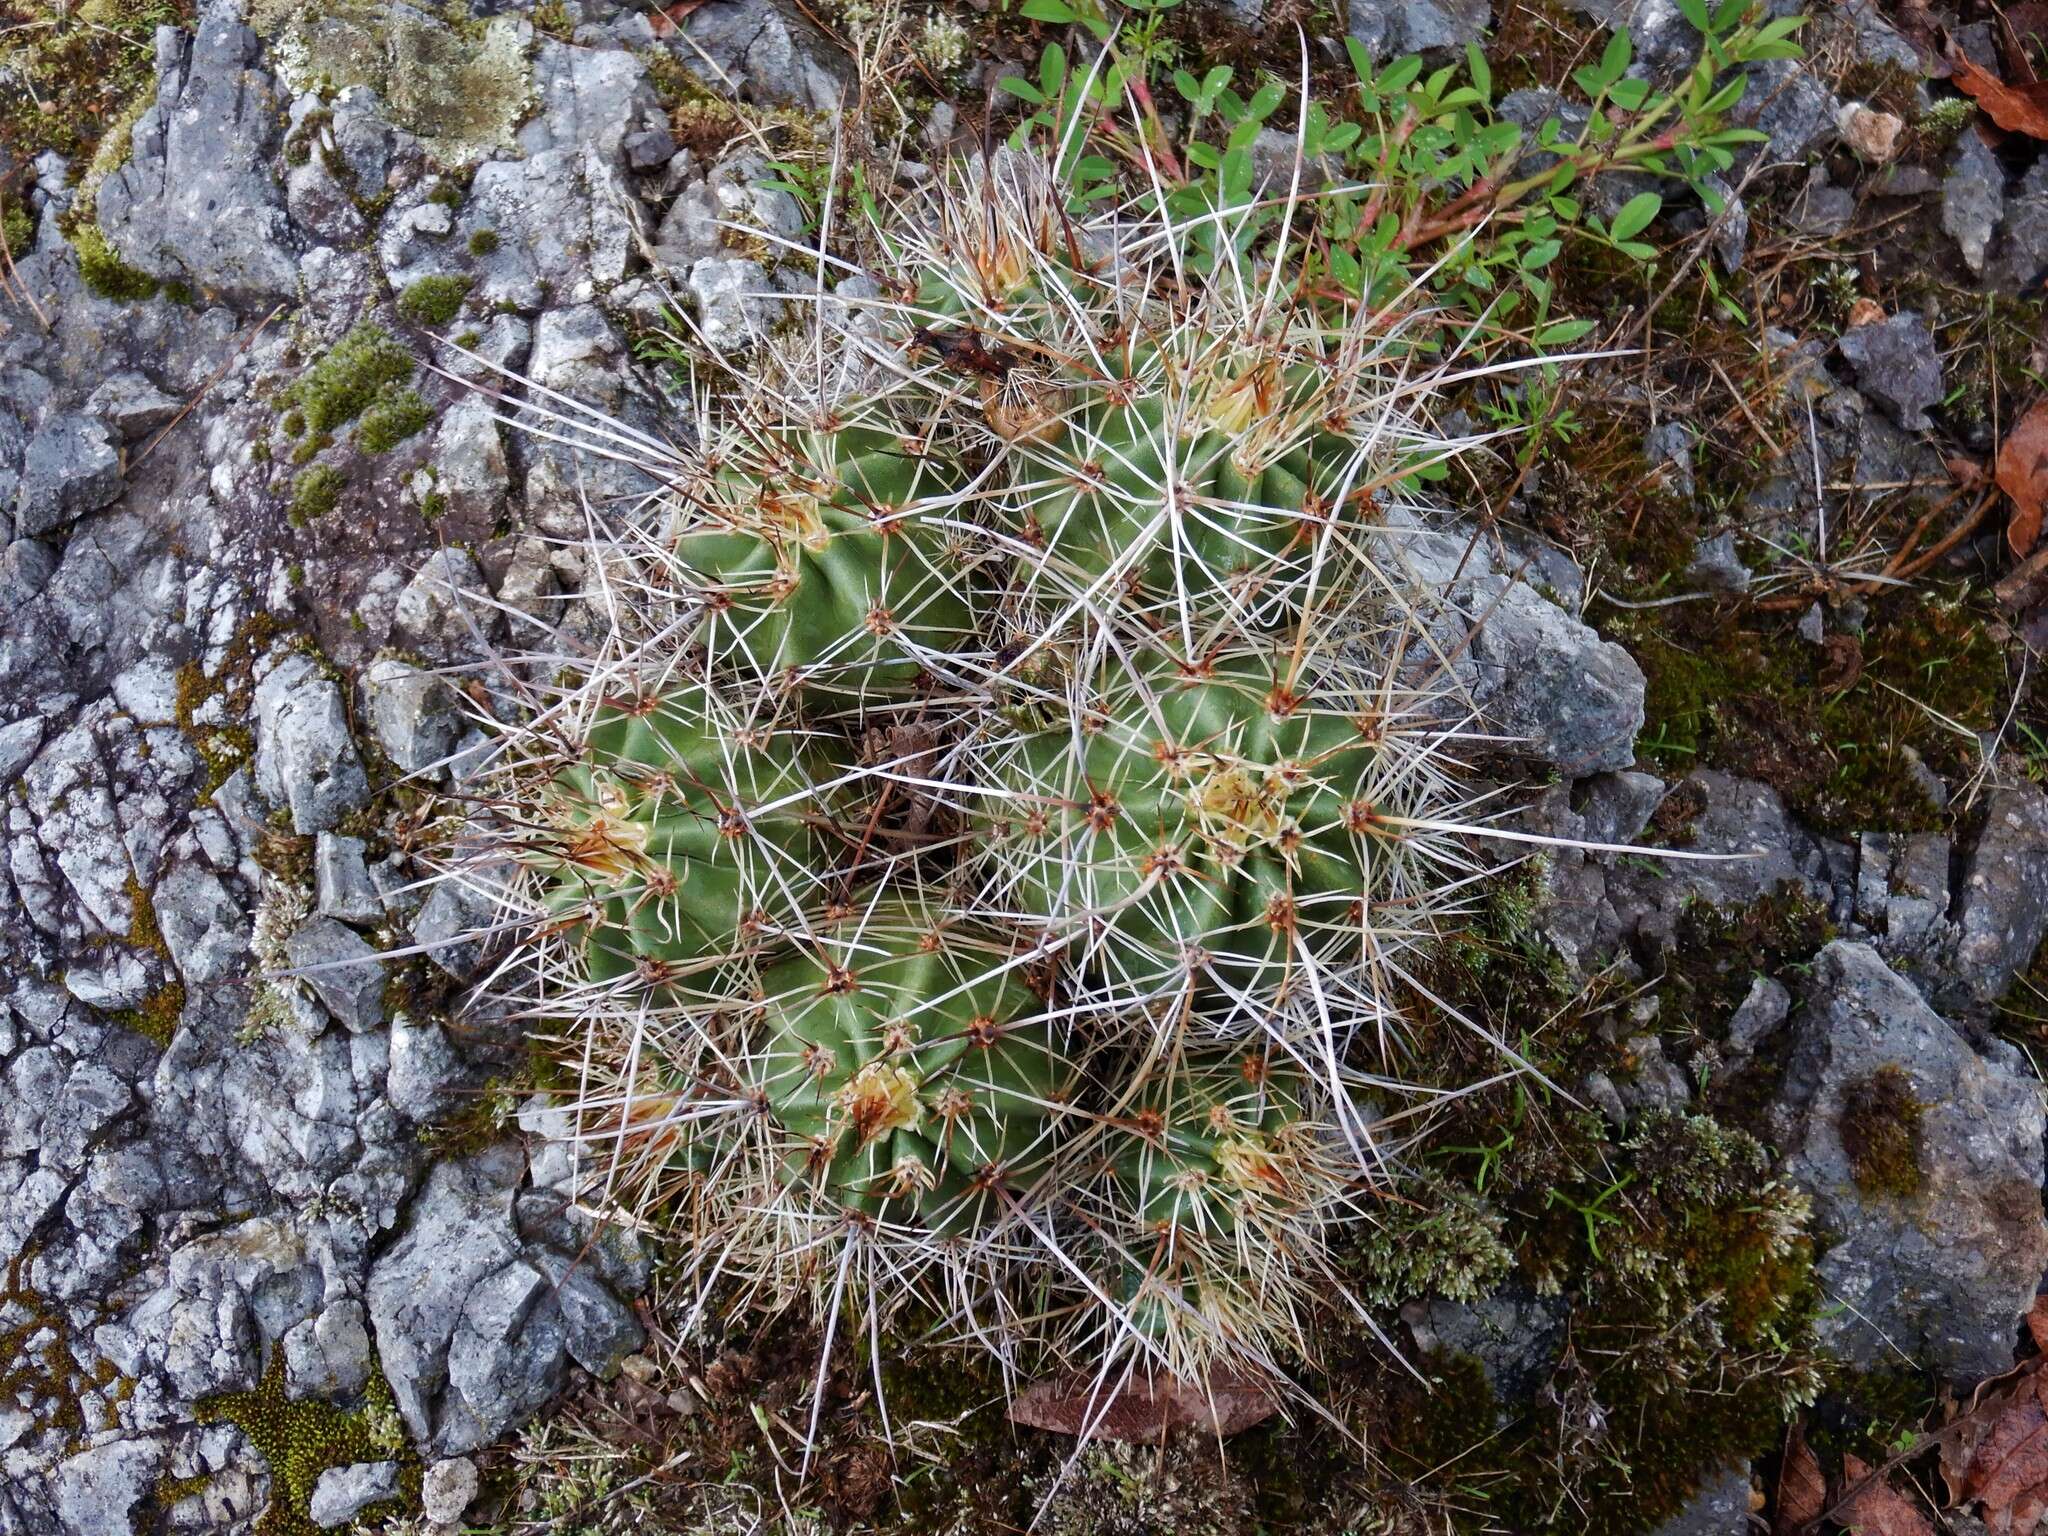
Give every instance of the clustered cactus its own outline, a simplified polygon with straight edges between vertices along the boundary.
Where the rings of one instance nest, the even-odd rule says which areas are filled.
[[[549,429],[654,472],[662,488],[586,548],[589,649],[520,661],[529,707],[472,793],[486,824],[467,841],[513,869],[493,931],[521,935],[487,985],[553,1026],[584,1075],[583,1130],[595,1177],[610,1198],[674,1233],[702,1280],[818,1299],[828,1331],[904,1318],[982,1341],[1019,1371],[1063,1362],[1111,1384],[1132,1372],[1280,1371],[1311,1348],[1313,1310],[1344,1294],[1325,1258],[1332,1227],[1369,1214],[1429,1107],[1399,1081],[1400,1013],[1435,925],[1485,865],[1452,758],[1461,724],[1438,606],[1402,573],[1401,534],[1426,520],[1415,471],[1452,450],[1411,414],[1432,371],[1384,314],[1294,293],[1298,255],[1284,235],[1197,271],[1187,230],[1148,201],[1077,216],[1044,162],[1015,153],[972,163],[865,233],[882,255],[862,284],[819,285],[806,321],[698,400],[693,447],[676,451],[560,406]]]

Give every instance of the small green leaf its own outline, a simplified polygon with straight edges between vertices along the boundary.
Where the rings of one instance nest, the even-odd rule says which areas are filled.
[[[1050,98],[1059,94],[1065,81],[1067,70],[1067,61],[1064,48],[1055,43],[1048,46],[1041,58],[1039,66],[1039,80],[1045,97]]]
[[[1474,85],[1483,101],[1491,100],[1492,80],[1490,68],[1482,52],[1475,43],[1467,43],[1466,50],[1468,65]]]
[[[1620,80],[1632,60],[1632,42],[1626,27],[1616,29],[1603,52],[1599,70],[1605,84]],[[1746,5],[1750,0],[1732,0],[1732,3]]]
[[[1625,78],[1616,82],[1609,92],[1610,100],[1617,106],[1626,111],[1638,111],[1650,93],[1649,82],[1641,79]]]
[[[999,82],[1000,89],[1017,98],[1031,104],[1043,104],[1047,98],[1037,87],[1015,76],[1006,76]]]
[[[1555,322],[1539,331],[1534,338],[1535,344],[1540,347],[1562,346],[1580,339],[1592,331],[1594,327],[1593,321],[1580,319]]]
[[[1628,240],[1648,227],[1662,207],[1662,196],[1654,191],[1645,191],[1629,199],[1614,216],[1609,232],[1612,239],[1618,242]]]
[[[1078,19],[1077,12],[1063,0],[1024,0],[1018,14],[1025,19],[1061,24],[1070,24]]]

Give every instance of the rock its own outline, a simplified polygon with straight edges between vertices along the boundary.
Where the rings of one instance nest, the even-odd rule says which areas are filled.
[[[2048,1262],[2048,1235],[2039,1195],[2043,1150],[2043,1112],[2036,1084],[2008,1045],[1982,1057],[1866,944],[1837,940],[1815,960],[1813,989],[1793,1024],[1795,1035],[1777,1110],[1786,1175],[1814,1199],[1816,1228],[1839,1236],[1816,1266],[1827,1295],[1841,1304],[1821,1317],[1822,1340],[1852,1368],[1867,1369],[1905,1353],[1955,1382],[1972,1382],[2010,1367],[2017,1331]]]
[[[2018,295],[2034,289],[2048,269],[2048,166],[2038,161],[2027,171],[2016,194],[2007,199],[1998,239],[1986,271],[1987,283],[1997,292]]]
[[[330,829],[369,800],[368,780],[351,735],[339,688],[303,657],[293,656],[280,663],[257,687],[255,698],[258,732],[255,782],[269,803],[289,807],[294,830],[303,836]]]
[[[1917,312],[1904,311],[1886,320],[1850,329],[1840,340],[1838,349],[1854,370],[1859,388],[1878,402],[1900,427],[1912,433],[1931,429],[1932,423],[1925,412],[1944,398],[1939,360],[1931,333]]]
[[[771,279],[758,262],[742,258],[708,257],[691,264],[685,285],[696,302],[698,328],[707,347],[715,353],[746,352],[765,338],[782,316],[784,301],[774,295]]]
[[[132,128],[130,159],[105,179],[97,195],[97,221],[122,260],[155,278],[183,280],[245,306],[296,294],[296,254],[281,189],[268,167],[279,141],[284,108],[271,77],[262,70],[260,42],[232,7],[213,7],[203,14],[195,32],[159,29],[155,100]]]
[[[1766,135],[1766,143],[1751,147],[1769,162],[1801,161],[1835,132],[1835,100],[1803,60],[1767,60],[1748,67],[1749,85],[1731,116],[1742,126],[1755,128]]]
[[[65,1458],[55,1469],[52,1504],[58,1532],[67,1533],[118,1533],[134,1529],[134,1510],[154,1493],[166,1457],[163,1443],[153,1438],[117,1439]],[[6,1504],[0,1501],[0,1515],[6,1514]]]
[[[1396,0],[1353,0],[1349,14],[1348,35],[1357,40],[1376,63],[1411,53],[1441,52],[1482,41],[1493,18],[1489,0],[1413,0],[1407,4]]]
[[[693,10],[681,27],[685,45],[674,57],[712,89],[735,91],[741,99],[766,106],[790,105],[828,114],[841,110],[845,84],[839,53],[796,9],[770,0],[714,0]]]
[[[362,680],[368,729],[380,750],[400,771],[414,775],[430,769],[450,757],[465,726],[455,691],[441,678],[396,658],[380,658],[367,669]]]
[[[1512,1417],[1515,1405],[1525,1402],[1551,1376],[1566,1338],[1570,1308],[1561,1298],[1541,1296],[1522,1281],[1512,1279],[1491,1296],[1470,1304],[1437,1298],[1407,1304],[1400,1313],[1421,1350],[1443,1349],[1478,1359],[1505,1417]]]
[[[486,946],[483,931],[499,916],[495,886],[487,872],[466,872],[443,878],[435,884],[413,921],[410,935],[423,948],[436,965],[458,981],[470,981],[482,964]]]
[[[1983,826],[1965,867],[1960,887],[1954,969],[1961,988],[1974,1003],[1987,1006],[2002,997],[2014,978],[2029,965],[2048,931],[2048,792],[2036,785],[1993,790],[1987,797]]]
[[[1521,750],[1572,777],[1626,768],[1635,760],[1635,740],[1644,723],[1644,676],[1630,655],[1522,584],[1497,575],[1471,583],[1472,603],[1485,618],[1472,642],[1471,654],[1481,674],[1488,727],[1516,740]]]
[[[313,1523],[323,1529],[331,1529],[347,1523],[372,1504],[397,1497],[399,1464],[393,1460],[331,1468],[321,1473],[310,1496],[308,1514]]]
[[[2004,213],[2004,170],[1980,134],[1972,128],[1964,131],[1958,141],[1941,188],[1941,227],[1954,240],[1972,273],[1983,274],[1991,242]]]
[[[1752,1529],[1752,1487],[1748,1466],[1732,1466],[1708,1478],[1677,1514],[1657,1527],[1651,1536],[1748,1536]]]
[[[168,424],[184,406],[182,401],[158,388],[145,374],[131,369],[109,374],[88,398],[85,410],[102,420],[125,440],[133,441]]]
[[[219,981],[236,972],[248,954],[250,917],[217,875],[197,862],[179,862],[160,880],[152,896],[163,944],[188,987]]]
[[[1790,1014],[1792,997],[1783,984],[1769,976],[1757,976],[1748,994],[1730,1017],[1728,1024],[1728,1044],[1731,1055],[1747,1058],[1763,1040],[1776,1031]]]
[[[463,1065],[440,1025],[431,1021],[415,1023],[401,1013],[392,1020],[388,1074],[386,1090],[394,1108],[415,1122],[427,1122],[448,1109],[453,1093],[465,1075]]]
[[[1754,575],[1737,554],[1735,534],[1731,529],[1698,541],[1686,570],[1686,577],[1710,589],[1738,593],[1748,591]]]
[[[361,927],[372,926],[384,920],[383,902],[368,872],[363,839],[324,832],[315,839],[314,866],[318,913]]]
[[[436,1165],[412,1205],[405,1231],[373,1265],[365,1298],[379,1357],[400,1413],[418,1446],[436,1445],[440,1429],[451,1416],[460,1418],[467,1436],[477,1415],[441,1402],[449,1383],[449,1353],[471,1296],[487,1278],[518,1261],[519,1251],[509,1211],[524,1162],[515,1146],[499,1145],[468,1158]],[[475,1448],[478,1441],[454,1448],[456,1454]]]
[[[543,1275],[530,1264],[517,1259],[481,1280],[468,1294],[447,1352],[448,1400],[436,1429],[435,1446],[442,1454],[463,1454],[483,1447],[526,1418],[562,1389],[566,1368],[563,1314]]]
[[[488,605],[488,591],[475,558],[464,549],[446,546],[429,556],[398,599],[393,632],[399,641],[436,663],[472,657],[486,636],[492,612]]]
[[[1694,457],[1695,435],[1690,427],[1683,422],[1667,421],[1658,424],[1645,433],[1643,450],[1645,463],[1653,469],[1663,471],[1663,483],[1680,501],[1691,502],[1695,495]]]
[[[462,396],[444,412],[434,442],[435,463],[438,470],[437,489],[445,496],[449,511],[461,519],[492,522],[511,488],[509,465],[492,401],[482,393]]]
[[[334,1019],[354,1034],[375,1028],[383,1019],[382,995],[386,979],[378,951],[350,929],[329,917],[315,917],[296,930],[286,942],[286,953],[295,973],[317,996]]]
[[[293,1399],[354,1400],[366,1386],[372,1366],[366,1314],[361,1302],[345,1296],[323,1308],[319,1314],[296,1325],[283,1338],[286,1395]]]
[[[745,151],[724,157],[701,182],[685,188],[670,205],[661,222],[656,239],[656,254],[666,266],[685,270],[698,260],[727,254],[728,237],[721,223],[752,228],[788,240],[800,240],[804,232],[803,212],[790,193],[769,183],[774,175],[758,152]]]
[[[13,504],[16,528],[23,535],[41,535],[55,531],[83,513],[108,505],[119,497],[124,487],[121,453],[108,426],[93,415],[67,414],[56,416],[27,441]]]
[[[1874,109],[1860,102],[1851,101],[1839,105],[1836,114],[1836,126],[1844,142],[1864,160],[1874,165],[1881,165],[1891,160],[1896,151],[1899,138],[1905,127],[1904,120],[1892,113]]]
[[[646,1337],[632,1310],[614,1296],[577,1258],[536,1248],[530,1257],[552,1288],[552,1296],[560,1308],[566,1351],[581,1367],[600,1380],[608,1381],[618,1374],[620,1361],[640,1348]]]
[[[459,1522],[479,1491],[479,1474],[475,1463],[465,1456],[437,1461],[427,1468],[422,1479],[421,1493],[423,1513],[430,1522],[442,1525],[453,1525]]]

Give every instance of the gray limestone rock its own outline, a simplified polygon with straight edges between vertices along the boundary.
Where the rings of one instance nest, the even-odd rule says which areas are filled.
[[[1748,1536],[1752,1529],[1752,1486],[1747,1466],[1733,1466],[1709,1476],[1678,1513],[1655,1529],[1650,1536]]]
[[[1348,35],[1358,41],[1375,61],[1384,61],[1410,53],[1439,53],[1483,40],[1493,16],[1488,0],[1414,0],[1414,4],[1396,0],[1353,0],[1349,13]]]
[[[372,1504],[396,1498],[398,1491],[399,1464],[393,1460],[331,1468],[321,1473],[310,1496],[307,1513],[313,1523],[324,1529],[332,1529],[348,1523]]]
[[[394,622],[395,639],[433,662],[447,662],[474,655],[490,631],[493,610],[488,607],[486,583],[474,557],[463,549],[449,547],[435,551],[422,565],[399,597]]]
[[[1754,575],[1737,554],[1735,533],[1727,530],[1708,538],[1699,539],[1686,570],[1687,577],[1709,588],[1736,593],[1747,592]]]
[[[453,1525],[459,1522],[479,1492],[480,1480],[476,1464],[466,1456],[438,1460],[427,1468],[422,1479],[421,1496],[423,1512],[429,1521],[441,1525]]]
[[[260,42],[233,7],[216,5],[203,12],[196,32],[159,28],[156,98],[132,128],[130,159],[104,181],[97,195],[97,218],[111,244],[127,263],[160,279],[179,279],[249,306],[296,293],[296,252],[282,191],[269,168],[285,112],[272,78],[263,70]]]
[[[345,815],[368,802],[369,784],[350,730],[339,687],[302,656],[288,657],[257,686],[255,697],[258,736],[256,787],[270,804],[289,807],[294,830],[304,836],[333,828]]]
[[[1995,790],[1987,797],[1983,825],[1965,866],[1959,892],[1954,970],[1959,986],[1976,1005],[1989,1005],[2002,996],[2016,976],[2027,967],[2048,931],[2048,792],[2036,785]]]
[[[1486,616],[1470,647],[1488,700],[1487,716],[1490,727],[1517,741],[1526,752],[1572,777],[1627,768],[1635,759],[1635,741],[1643,723],[1645,678],[1629,654],[1521,583],[1490,576],[1471,584],[1472,600]]]
[[[286,955],[295,973],[316,995],[332,1017],[353,1034],[376,1028],[383,1018],[382,993],[387,980],[376,949],[347,926],[329,917],[315,916],[295,931],[286,942]]]
[[[697,324],[706,345],[716,353],[745,352],[764,340],[783,315],[784,301],[775,295],[773,283],[765,269],[754,260],[732,257],[706,257],[691,264],[684,283],[697,305]]]
[[[361,1301],[345,1296],[325,1306],[317,1316],[302,1321],[287,1332],[282,1339],[285,1362],[285,1385],[287,1396],[296,1399],[353,1400],[366,1386],[372,1366],[366,1314]]]
[[[55,531],[82,514],[107,505],[119,497],[124,487],[121,451],[110,428],[95,415],[67,414],[55,417],[27,440],[12,508],[19,533],[37,536]]]
[[[386,657],[373,662],[363,676],[364,713],[370,734],[391,764],[408,775],[428,770],[452,754],[465,726],[455,692],[443,679],[399,659]]]
[[[1905,311],[1886,319],[1850,329],[1840,340],[1839,349],[1855,373],[1859,387],[1882,406],[1899,427],[1910,432],[1927,431],[1932,425],[1926,410],[1940,403],[1944,395],[1939,360],[1932,334],[1917,312]]]
[[[368,872],[363,839],[323,831],[315,840],[314,867],[317,912],[363,928],[380,923],[384,916],[383,902]]]
[[[686,44],[676,55],[679,61],[713,88],[734,90],[744,100],[767,106],[791,105],[828,113],[839,111],[846,86],[844,58],[795,7],[778,0],[715,0],[692,11],[682,28]]]
[[[1943,231],[1955,240],[1971,272],[1983,273],[1991,243],[2004,212],[2004,170],[1980,134],[1968,127],[1959,139],[1941,190],[1941,223]]]
[[[159,930],[173,962],[187,986],[208,984],[232,975],[247,956],[250,918],[217,874],[195,861],[176,864],[159,882],[153,896]]]
[[[1867,1368],[1903,1352],[1955,1381],[1973,1381],[2009,1368],[2020,1323],[2048,1266],[2048,1226],[2042,1218],[2043,1111],[2037,1085],[2009,1045],[1981,1056],[1866,944],[1836,940],[1815,961],[1813,989],[1793,1024],[1795,1036],[1777,1111],[1786,1172],[1814,1201],[1817,1227],[1837,1238],[1816,1266],[1828,1299],[1838,1304],[1820,1322],[1827,1346],[1852,1366]],[[1883,1181],[1850,1150],[1869,1132],[1858,1120],[1899,1099],[1871,1087],[1884,1073],[1920,1107],[1910,1122],[1889,1127],[1911,1154],[1910,1193],[1895,1188],[1901,1170],[1885,1168]]]

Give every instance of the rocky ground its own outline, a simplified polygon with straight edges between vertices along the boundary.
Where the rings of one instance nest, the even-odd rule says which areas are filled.
[[[578,1157],[518,1027],[463,994],[479,962],[461,889],[418,886],[424,809],[475,745],[463,668],[499,645],[574,643],[587,509],[638,488],[627,473],[498,424],[499,399],[550,390],[677,432],[676,380],[642,345],[675,295],[716,354],[739,354],[782,318],[772,258],[717,221],[802,236],[804,212],[765,163],[815,142],[854,80],[859,14],[738,0],[647,10],[603,0],[480,6],[467,18],[371,1],[328,8],[123,0],[68,55],[0,64],[0,199],[9,257],[0,315],[0,1532],[455,1527],[462,1519],[588,1521],[627,1477],[534,1481],[564,1443],[689,1463],[694,1529],[750,1529],[783,1493],[811,1523],[996,1530],[1011,1513],[931,1494],[932,1465],[1044,1480],[1057,1452],[924,1449],[898,1473],[851,1427],[813,1504],[778,1478],[793,1344],[772,1330],[699,1353],[667,1335],[657,1249],[579,1206]],[[2011,58],[1992,13],[1815,9],[1805,62],[1758,65],[1750,114],[1769,139],[1729,175],[1729,211],[1668,213],[1658,287],[1590,265],[1563,286],[1638,356],[1587,370],[1547,453],[1470,490],[1486,536],[1409,544],[1409,559],[1485,621],[1460,670],[1531,787],[1529,825],[1580,837],[1759,855],[1722,865],[1574,853],[1544,863],[1481,941],[1530,957],[1559,999],[1625,991],[1588,1020],[1566,1086],[1622,1136],[1660,1112],[1712,1114],[1772,1147],[1771,1177],[1810,1200],[1817,1351],[1846,1436],[1937,1424],[1944,1396],[2009,1370],[2048,1263],[2041,1084],[2031,1050],[2048,1018],[2048,740],[2029,674],[2047,626],[1985,511],[1992,453],[2038,383],[2034,299],[2048,256],[2048,163],[2023,132],[1981,133],[1929,71],[1931,38],[1996,71]],[[1378,56],[1481,42],[1522,101],[1618,16],[1653,69],[1688,49],[1688,25],[1656,2],[1192,5],[1177,45],[1240,63],[1294,59],[1299,19],[1327,69],[1345,30]],[[1104,1452],[1053,1504],[1054,1530],[1374,1528],[1273,1469],[1306,1453],[1270,1427],[1229,1468]],[[1503,1414],[1560,1415],[1567,1305],[1515,1279],[1486,1295],[1411,1299],[1401,1313],[1419,1358],[1476,1360]],[[1674,1534],[1742,1531],[1781,1473],[1773,1426],[1732,1452],[1660,1444],[1632,1482]],[[947,57],[921,56],[925,114],[897,144],[895,174],[914,182],[1047,30],[983,3]],[[503,1445],[569,1391],[578,1406],[509,1459]],[[74,7],[33,7],[20,19],[68,45]],[[1882,1413],[1852,1386],[1902,1380]],[[1425,1508],[1431,1468],[1394,1477]]]

